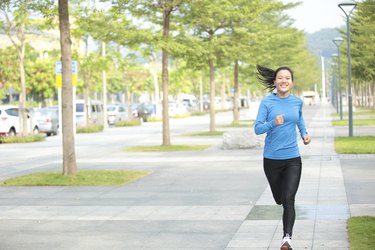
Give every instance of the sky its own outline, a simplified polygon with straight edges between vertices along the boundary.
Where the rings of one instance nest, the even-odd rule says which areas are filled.
[[[346,18],[344,13],[338,6],[339,3],[343,2],[343,0],[299,0],[301,1],[293,0],[282,0],[283,3],[302,2],[302,4],[286,12],[288,14],[295,20],[295,27],[308,33],[312,33],[324,28],[336,28],[341,27],[346,25]]]

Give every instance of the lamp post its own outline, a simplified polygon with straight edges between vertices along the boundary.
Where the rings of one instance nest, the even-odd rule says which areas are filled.
[[[334,68],[333,72],[333,76],[331,90],[332,94],[331,95],[333,105],[336,109],[336,112],[339,113],[338,97],[337,94],[337,78],[336,71],[337,73],[336,66],[335,58],[339,57],[338,56],[337,54],[332,54],[331,56],[333,60]]]
[[[340,45],[342,44],[343,40],[343,38],[341,37],[337,37],[333,39],[333,43],[337,46],[338,52],[338,74],[339,92],[339,106],[340,120],[344,119],[343,118],[342,107],[342,95],[341,78],[340,61]]]
[[[347,34],[348,54],[348,96],[349,126],[349,136],[353,136],[353,119],[352,100],[352,96],[351,67],[351,60],[350,39],[350,16],[353,10],[356,8],[357,4],[353,2],[346,2],[338,4],[338,6],[345,14],[347,18]]]

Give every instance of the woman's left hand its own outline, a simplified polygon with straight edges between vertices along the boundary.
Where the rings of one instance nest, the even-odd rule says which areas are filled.
[[[311,141],[311,139],[309,135],[306,135],[303,139],[303,143],[306,145],[308,145]]]

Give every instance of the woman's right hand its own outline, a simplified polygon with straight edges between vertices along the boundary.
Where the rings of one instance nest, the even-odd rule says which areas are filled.
[[[281,125],[284,123],[284,114],[280,115],[279,115],[274,118],[274,119],[276,126]]]

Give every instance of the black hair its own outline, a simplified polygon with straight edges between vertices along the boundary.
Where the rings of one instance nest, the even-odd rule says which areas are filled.
[[[278,68],[275,70],[273,70],[267,67],[260,65],[257,64],[257,69],[258,73],[257,77],[261,84],[267,88],[270,92],[274,90],[276,87],[274,83],[274,81],[276,78],[277,73],[282,70],[288,70],[291,74],[292,80],[293,82],[293,72],[290,68],[286,66],[282,66]]]

